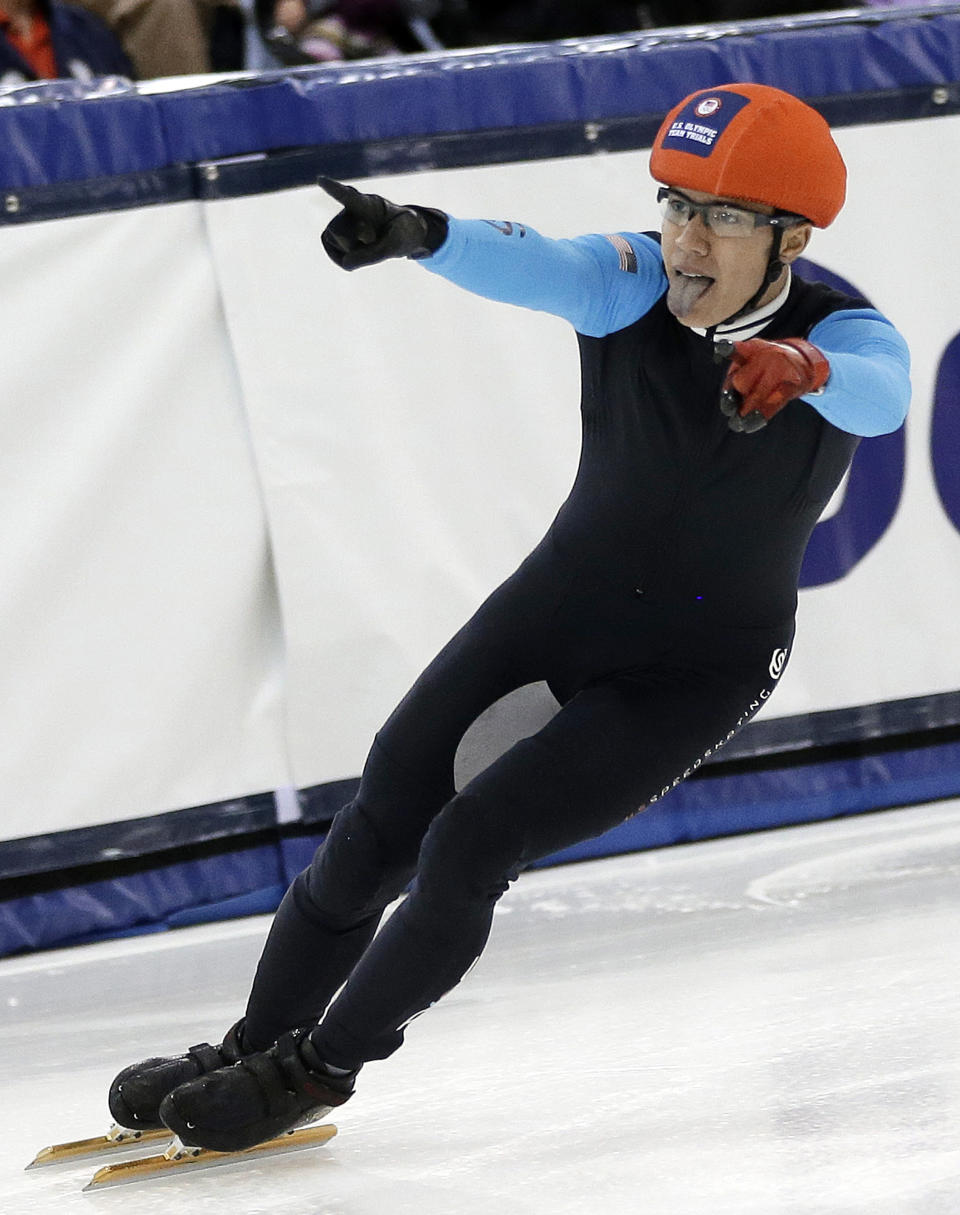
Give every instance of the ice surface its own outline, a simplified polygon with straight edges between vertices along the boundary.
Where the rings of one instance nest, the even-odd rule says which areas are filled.
[[[335,1117],[341,1133],[328,1148],[85,1196],[79,1188],[94,1169],[89,1163],[23,1174],[22,1167],[46,1143],[100,1133],[108,1123],[104,1095],[111,1076],[129,1061],[219,1036],[241,1010],[268,921],[260,918],[0,961],[2,1211],[223,1215],[573,1215],[956,1215],[960,1208],[960,800],[525,874],[500,905],[489,950],[462,986],[410,1027],[403,1050],[362,1072],[357,1097]]]

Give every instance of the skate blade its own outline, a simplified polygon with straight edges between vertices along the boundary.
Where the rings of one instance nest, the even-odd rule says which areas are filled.
[[[101,1168],[84,1188],[84,1192],[139,1181],[144,1181],[216,1166],[241,1163],[270,1156],[311,1148],[325,1143],[337,1134],[337,1128],[330,1123],[299,1128],[243,1151],[222,1153],[186,1146],[176,1137],[164,1153],[111,1164]]]
[[[146,1130],[132,1130],[115,1124],[105,1135],[44,1147],[27,1166],[26,1170],[113,1153],[141,1149],[146,1145],[157,1145],[170,1141],[172,1133],[165,1128]]]

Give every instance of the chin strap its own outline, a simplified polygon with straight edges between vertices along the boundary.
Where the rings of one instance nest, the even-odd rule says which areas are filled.
[[[710,341],[714,340],[716,330],[721,326],[726,325],[755,310],[769,287],[777,280],[784,270],[784,264],[779,257],[783,236],[783,229],[775,226],[772,247],[759,289],[755,293],[742,307],[726,318],[706,330],[706,335]]]

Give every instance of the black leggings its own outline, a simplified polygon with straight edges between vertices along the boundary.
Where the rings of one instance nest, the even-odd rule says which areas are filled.
[[[309,867],[295,879],[276,914],[250,995],[245,1033],[251,1045],[262,1049],[291,1027],[320,1024],[313,1039],[328,1062],[346,1067],[389,1055],[402,1043],[404,1025],[458,983],[486,946],[495,903],[527,863],[608,830],[662,795],[741,727],[772,692],[793,638],[793,622],[738,629],[702,617],[694,607],[658,606],[561,560],[546,541],[489,599],[431,663],[377,735],[366,762],[357,797],[341,810]],[[537,734],[517,743],[457,792],[453,782],[454,756],[463,734],[483,710],[517,686],[546,679],[562,708]],[[414,879],[409,894],[374,939],[383,911]]]

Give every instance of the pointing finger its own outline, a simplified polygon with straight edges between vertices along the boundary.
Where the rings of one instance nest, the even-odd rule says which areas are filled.
[[[348,209],[357,209],[357,201],[363,197],[355,188],[330,178],[318,176],[317,185],[344,208]]]

